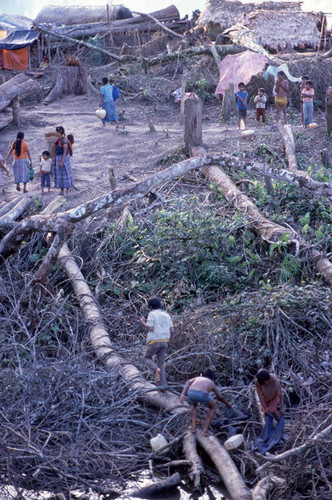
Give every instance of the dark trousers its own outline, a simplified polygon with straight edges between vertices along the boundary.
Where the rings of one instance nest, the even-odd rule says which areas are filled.
[[[156,342],[151,345],[148,345],[144,358],[145,362],[149,369],[151,373],[155,373],[156,369],[160,367],[160,384],[164,386],[166,383],[166,379],[164,365],[168,343],[166,342]],[[151,358],[156,357],[155,361]]]
[[[259,123],[260,119],[261,116],[262,118],[262,122],[265,123],[266,121],[265,108],[256,108],[256,119]]]

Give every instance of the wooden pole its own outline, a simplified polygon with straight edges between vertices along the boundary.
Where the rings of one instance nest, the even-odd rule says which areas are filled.
[[[325,102],[326,126],[327,124],[327,133],[332,134],[332,86],[329,86],[326,93]]]
[[[191,97],[189,97],[185,100],[184,109],[184,135],[185,149],[188,153],[192,147],[202,146],[202,102],[196,94],[192,93]]]

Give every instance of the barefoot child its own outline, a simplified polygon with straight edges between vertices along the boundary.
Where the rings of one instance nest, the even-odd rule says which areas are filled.
[[[184,387],[184,388],[180,397],[180,401],[183,405],[186,394],[191,403],[191,432],[195,434],[196,430],[197,407],[199,403],[206,405],[209,409],[203,430],[203,435],[209,435],[208,429],[213,418],[217,410],[217,404],[209,393],[214,392],[218,400],[224,403],[229,408],[231,408],[231,404],[229,403],[221,396],[216,387],[214,381],[215,376],[213,370],[207,369],[201,376],[188,380]]]
[[[236,93],[238,112],[238,127],[240,130],[241,120],[242,119],[244,123],[244,128],[246,125],[246,118],[247,114],[248,98],[249,96],[247,91],[245,89],[245,84],[241,81],[238,86],[238,92]]]
[[[144,358],[149,370],[154,374],[155,382],[164,386],[166,385],[166,381],[164,363],[168,346],[172,340],[173,334],[173,326],[171,318],[167,312],[161,310],[161,301],[157,298],[153,298],[148,301],[148,306],[151,311],[148,316],[147,321],[143,316],[139,321],[148,329],[147,342],[148,346]],[[156,363],[152,358],[156,355]]]
[[[306,82],[309,81],[309,77],[307,76],[302,76],[302,82],[300,85],[300,98],[301,116],[302,124],[304,127],[304,123],[303,106],[303,101],[302,92],[305,88]]]
[[[278,421],[280,417],[277,409],[279,401],[280,403],[280,415],[283,416],[285,412],[284,407],[284,400],[280,383],[278,379],[275,374],[270,374],[268,370],[262,369],[258,371],[256,376],[255,385],[256,391],[262,405],[262,410],[266,417],[271,412]]]
[[[309,79],[305,84],[305,88],[302,90],[301,95],[303,102],[303,121],[305,128],[308,128],[309,124],[313,122],[313,113],[314,109],[313,100],[315,92],[313,88],[313,84]]]
[[[264,88],[260,88],[258,91],[258,95],[255,97],[254,102],[256,106],[256,120],[257,126],[260,122],[260,117],[262,117],[262,123],[265,124],[266,122],[265,108],[267,99],[267,97],[265,93]]]
[[[42,194],[43,192],[44,194],[44,189],[45,185],[48,189],[48,192],[50,192],[51,183],[50,176],[51,168],[52,166],[52,162],[49,151],[45,150],[44,152],[43,150],[42,156],[40,162],[41,187]]]
[[[288,89],[289,89],[288,84],[285,73],[282,71],[277,72],[277,78],[274,89],[275,91],[276,118],[277,123],[279,119],[280,110],[282,110],[284,117],[284,123],[287,124],[287,117],[286,112],[288,100],[287,101]]]

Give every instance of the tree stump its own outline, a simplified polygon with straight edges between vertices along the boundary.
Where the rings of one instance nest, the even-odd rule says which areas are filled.
[[[234,84],[230,83],[228,88],[225,92],[222,102],[222,110],[221,114],[222,118],[226,121],[229,121],[236,108],[236,103],[234,91]]]
[[[327,127],[327,132],[331,134],[332,132],[332,86],[329,86],[326,93],[325,104],[326,121]]]
[[[323,164],[326,168],[332,168],[332,144],[328,144],[328,146],[324,149],[321,152],[321,156]]]
[[[31,79],[23,73],[20,73],[6,82],[0,86],[0,112],[12,104],[15,98],[21,96],[25,96],[36,93],[40,89],[39,84],[35,80]]]
[[[21,127],[20,107],[19,98],[17,95],[12,101],[11,104],[13,114],[13,118],[12,121],[15,126],[19,128]]]
[[[191,147],[196,146],[202,146],[202,102],[196,94],[192,93],[185,101],[184,110],[184,135],[185,149],[188,154]]]
[[[53,88],[44,101],[44,104],[48,104],[67,95],[82,95],[88,93],[88,82],[85,70],[80,64],[75,66],[63,66],[59,69],[54,87]]]

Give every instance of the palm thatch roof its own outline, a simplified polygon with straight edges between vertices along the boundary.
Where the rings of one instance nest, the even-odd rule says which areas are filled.
[[[244,14],[249,14],[250,12],[262,9],[267,10],[272,10],[276,11],[280,10],[287,11],[301,10],[301,6],[302,2],[273,1],[269,1],[257,4],[253,3],[243,3],[238,0],[206,0],[206,6],[198,18],[198,24],[203,27],[209,28],[218,27],[219,31],[220,32],[239,22],[243,19]]]
[[[35,23],[40,24],[44,23],[53,24],[69,25],[84,24],[96,22],[107,22],[107,13],[106,6],[81,6],[77,5],[71,6],[66,6],[48,5],[41,10],[35,19]],[[114,20],[132,18],[133,16],[130,10],[123,5],[109,5],[109,20]]]
[[[249,41],[257,41],[260,45],[269,49],[286,48],[292,48],[304,46],[315,48],[319,45],[320,37],[320,32],[316,24],[321,20],[321,13],[317,14],[311,12],[293,11],[291,16],[288,11],[274,11],[260,10],[248,14],[249,24],[246,28],[239,23],[224,31],[223,34],[228,36],[241,45],[248,46]]]

